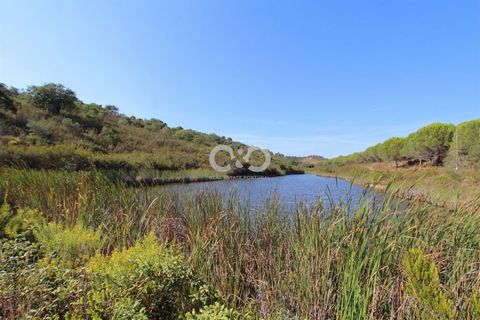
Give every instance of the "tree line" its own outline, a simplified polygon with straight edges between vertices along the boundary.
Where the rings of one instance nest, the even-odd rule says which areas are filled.
[[[433,166],[440,166],[446,163],[454,163],[460,166],[474,166],[480,164],[480,119],[469,120],[456,126],[448,123],[433,123],[421,128],[415,132],[405,137],[394,137],[368,148],[362,152],[358,152],[350,155],[337,157],[329,161],[335,164],[381,162],[394,161],[397,168],[402,161],[408,165],[417,164],[430,164]]]

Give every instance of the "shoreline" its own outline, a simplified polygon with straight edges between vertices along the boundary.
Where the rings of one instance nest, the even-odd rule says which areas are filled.
[[[398,171],[382,167],[378,168],[372,168],[365,165],[359,165],[355,166],[348,166],[336,168],[334,172],[328,171],[324,168],[310,170],[306,171],[319,176],[343,179],[357,185],[396,196],[400,199],[410,201],[418,201],[436,207],[445,209],[449,211],[453,211],[459,208],[470,209],[474,211],[480,211],[477,204],[479,200],[474,196],[475,192],[475,184],[471,184],[469,172],[452,172],[447,168],[443,167],[435,168],[428,168],[426,171],[421,168],[414,168],[402,169]],[[457,191],[455,194],[450,190],[459,190],[459,185],[464,192]],[[423,181],[428,178],[427,182]]]
[[[206,182],[210,182],[228,180],[244,180],[257,179],[270,178],[281,177],[289,175],[308,174],[306,173],[287,173],[289,174],[277,175],[253,175],[231,176],[211,176],[189,177],[183,177],[161,178],[150,178],[138,180],[121,181],[129,187],[149,187],[166,185],[173,184],[185,184]]]

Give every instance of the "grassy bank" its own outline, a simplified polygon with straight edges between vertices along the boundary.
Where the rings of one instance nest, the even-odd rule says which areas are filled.
[[[49,310],[46,302],[57,301],[54,311],[60,314],[81,315],[87,318],[102,308],[110,312],[103,318],[109,318],[115,312],[151,319],[229,319],[252,318],[277,319],[353,319],[418,318],[435,319],[475,318],[479,313],[480,267],[480,217],[466,206],[450,212],[418,204],[398,211],[389,203],[374,208],[365,200],[349,215],[348,204],[340,204],[330,211],[321,203],[309,208],[298,204],[295,214],[288,213],[275,199],[267,202],[263,208],[253,213],[232,194],[226,203],[218,193],[200,192],[181,196],[161,188],[129,188],[121,184],[115,184],[97,172],[73,172],[0,169],[1,200],[11,206],[2,222],[8,232],[3,234],[2,247],[2,279],[0,302],[2,311],[15,309],[15,317],[33,314],[44,316]],[[10,257],[25,257],[26,249],[18,249],[20,232],[11,231],[34,228],[32,241],[39,244],[40,258],[25,265]],[[152,297],[166,297],[157,293],[167,282],[167,297],[175,296],[175,310],[160,317],[153,306],[167,305],[169,300],[159,300]],[[50,272],[40,284],[31,282],[30,272],[41,275],[39,266]],[[115,281],[130,289],[126,299],[109,282]],[[34,299],[38,292],[48,292],[48,299]],[[51,280],[57,290],[49,291],[43,288]],[[143,261],[139,272],[135,272],[135,261]],[[29,216],[21,208],[36,209]],[[115,261],[133,261],[125,266]],[[58,259],[69,262],[66,266],[58,263]],[[221,303],[237,310],[223,309]],[[222,309],[224,318],[220,317],[217,309]],[[210,316],[199,317],[201,312]]]
[[[457,170],[450,167],[428,167],[412,166],[414,167],[396,168],[392,163],[370,163],[368,164],[350,164],[338,166],[327,164],[318,164],[312,169],[307,169],[311,173],[326,176],[343,178],[358,184],[370,186],[380,190],[384,190],[388,187],[391,193],[404,198],[424,201],[432,204],[450,209],[454,209],[458,206],[470,206],[474,209],[479,210],[476,206],[479,202],[478,187],[480,184],[480,170],[473,168],[461,168]]]

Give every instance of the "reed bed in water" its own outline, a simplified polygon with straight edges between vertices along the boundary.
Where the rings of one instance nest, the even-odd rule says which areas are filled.
[[[388,197],[381,206],[372,206],[366,198],[351,212],[348,203],[323,205],[322,201],[313,206],[298,204],[293,213],[282,207],[276,198],[266,201],[264,207],[253,212],[233,195],[226,199],[217,193],[208,191],[179,195],[160,188],[131,188],[119,183],[115,183],[96,172],[68,172],[1,169],[0,189],[2,198],[19,208],[36,208],[46,219],[69,225],[80,223],[92,229],[100,229],[105,240],[104,252],[108,253],[114,248],[128,247],[151,231],[155,231],[159,239],[181,247],[189,264],[206,280],[220,290],[232,306],[255,310],[259,317],[277,319],[303,318],[318,319],[384,319],[419,318],[429,309],[440,318],[466,318],[475,316],[476,304],[480,304],[480,215],[470,209],[460,208],[450,212],[418,204],[399,210]],[[414,252],[423,252],[417,257]]]

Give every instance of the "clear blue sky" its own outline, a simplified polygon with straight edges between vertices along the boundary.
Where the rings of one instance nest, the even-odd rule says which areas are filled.
[[[157,117],[170,125],[216,133],[292,155],[321,154],[329,157],[358,151],[392,136],[402,136],[426,124],[436,121],[456,123],[480,117],[480,1],[405,0],[389,1],[181,1],[3,1],[0,6],[0,81],[19,88],[47,82],[59,82],[73,89],[82,101],[117,105],[123,113],[145,118]]]

